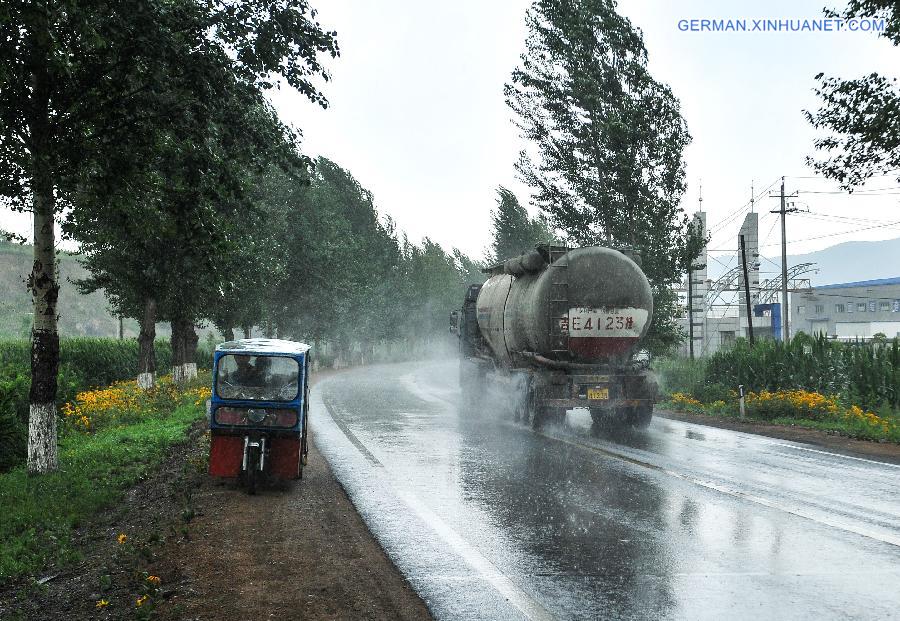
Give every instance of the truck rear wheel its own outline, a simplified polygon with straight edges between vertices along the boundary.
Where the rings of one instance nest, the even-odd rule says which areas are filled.
[[[547,425],[564,423],[566,410],[555,407],[542,406],[536,408],[532,422],[532,429],[539,430]]]
[[[484,374],[480,365],[460,361],[460,385],[462,396],[462,403],[465,409],[472,410],[478,408],[483,400],[484,388]]]
[[[514,420],[525,425],[532,425],[537,411],[537,393],[530,378],[525,382],[524,393],[518,401],[514,413]]]
[[[631,424],[631,408],[619,407],[613,409],[602,409],[598,408],[589,410],[593,421],[592,432],[596,434],[603,431],[615,431],[626,427]]]
[[[638,429],[644,429],[648,427],[652,419],[653,411],[652,405],[645,405],[631,408],[628,419],[631,426]]]

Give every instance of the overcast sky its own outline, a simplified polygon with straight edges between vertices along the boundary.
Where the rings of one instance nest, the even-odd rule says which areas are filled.
[[[332,105],[323,111],[285,90],[271,97],[283,118],[303,130],[306,153],[329,157],[348,169],[374,194],[379,212],[390,216],[416,241],[425,236],[479,258],[490,241],[489,217],[498,184],[511,188],[527,203],[529,190],[517,182],[513,166],[521,145],[501,92],[524,47],[526,0],[433,2],[417,0],[318,0],[320,22],[337,31],[342,57],[328,63],[334,80],[322,86]],[[852,78],[876,70],[889,75],[900,71],[900,52],[871,33],[706,33],[678,31],[678,20],[697,18],[820,18],[823,0],[784,2],[745,2],[629,0],[618,7],[643,31],[653,76],[669,84],[680,101],[693,141],[686,153],[688,186],[682,205],[691,213],[697,208],[700,184],[713,238],[710,248],[733,249],[741,214],[723,226],[717,226],[749,200],[752,180],[758,192],[786,174],[788,191],[802,190],[796,206],[822,215],[790,215],[788,226],[789,252],[795,254],[849,240],[900,237],[900,226],[852,232],[856,229],[900,220],[899,194],[847,195],[806,193],[838,190],[833,184],[812,178],[803,158],[811,153],[813,134],[800,112],[816,106],[813,76],[819,72]],[[758,205],[763,253],[777,254],[780,233],[768,211],[777,207],[777,200],[764,198]],[[28,217],[3,214],[1,227],[28,231]],[[870,188],[899,188],[895,177],[875,180]]]
[[[527,201],[527,189],[517,183],[513,165],[521,146],[501,92],[523,49],[527,0],[434,2],[399,0],[375,2],[332,0],[322,4],[321,21],[338,31],[342,55],[333,65],[333,81],[325,86],[332,106],[323,112],[284,92],[274,98],[281,113],[304,130],[307,151],[337,160],[374,192],[380,212],[391,215],[414,240],[428,235],[447,247],[456,246],[476,256],[490,243],[489,217],[498,184],[507,185]],[[811,152],[813,135],[800,110],[816,106],[813,76],[819,72],[850,77],[877,70],[888,74],[900,66],[900,54],[886,41],[864,33],[695,33],[678,31],[678,20],[696,18],[819,18],[824,0],[790,2],[743,2],[630,0],[619,7],[643,32],[654,77],[669,83],[681,101],[693,141],[686,153],[688,186],[683,205],[689,211],[696,210],[700,180],[710,228],[748,201],[753,180],[758,192],[783,175],[812,176],[803,159]],[[790,253],[809,251],[850,239],[880,239],[900,236],[900,227],[846,233],[874,223],[790,217],[788,241],[836,233],[846,234],[790,244]],[[855,196],[803,194],[796,205],[817,213],[889,221],[900,220],[899,195]],[[741,217],[716,231],[710,248],[733,248]],[[837,190],[827,181],[787,178],[787,190]],[[763,243],[765,253],[777,254],[780,238],[777,226]],[[760,236],[765,238],[777,216],[761,218]],[[870,187],[898,187],[896,179],[880,179]],[[764,212],[777,207],[777,200],[766,199],[757,207]]]

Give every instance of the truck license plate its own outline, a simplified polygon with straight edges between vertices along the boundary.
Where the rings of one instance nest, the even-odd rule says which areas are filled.
[[[587,391],[587,396],[589,400],[609,400],[609,388],[589,388]]]

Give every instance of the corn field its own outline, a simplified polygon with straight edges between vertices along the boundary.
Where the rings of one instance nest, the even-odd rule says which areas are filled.
[[[752,349],[747,341],[739,340],[729,349],[718,352],[705,361],[663,361],[657,367],[663,387],[669,392],[680,390],[688,392],[703,400],[701,394],[705,391],[719,392],[715,388],[731,390],[742,384],[747,391],[805,390],[827,395],[838,395],[847,403],[870,409],[885,407],[896,409],[900,406],[900,344],[897,339],[868,342],[843,343],[799,333],[789,344],[771,340],[759,341]]]

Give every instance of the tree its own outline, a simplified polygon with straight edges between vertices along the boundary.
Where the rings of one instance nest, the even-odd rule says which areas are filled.
[[[369,323],[381,307],[381,289],[391,265],[396,265],[398,253],[396,241],[379,221],[372,195],[345,168],[325,158],[318,158],[310,175],[310,184],[297,183],[295,179],[281,178],[271,188],[268,200],[277,200],[285,205],[286,223],[274,238],[290,259],[272,293],[275,319],[281,333],[312,339],[331,338],[343,343],[358,335],[370,338],[375,333]]]
[[[166,113],[164,79],[178,66],[189,72],[196,54],[213,48],[232,60],[242,83],[268,89],[280,78],[315,101],[325,102],[310,80],[317,75],[328,77],[318,60],[318,53],[338,54],[333,33],[322,30],[306,0],[271,2],[267,0],[197,3],[190,0],[116,0],[112,2],[56,0],[10,0],[0,8],[0,164],[0,193],[16,208],[34,211],[34,265],[28,283],[34,298],[28,464],[29,472],[45,472],[57,468],[55,404],[59,347],[56,327],[55,216],[60,206],[71,205],[77,182],[86,166],[105,166],[105,155],[119,149],[122,139],[141,135],[157,116]],[[197,47],[186,48],[183,41],[192,37]]]
[[[874,72],[858,79],[846,80],[834,77],[825,77],[823,73],[815,75],[820,85],[814,90],[824,104],[814,113],[804,110],[804,116],[815,129],[832,133],[828,136],[814,140],[814,147],[824,154],[824,159],[807,158],[807,163],[826,176],[839,181],[842,188],[851,191],[876,174],[894,172],[900,169],[900,89],[895,78],[888,78]],[[826,16],[847,19],[866,17],[885,19],[886,27],[881,36],[888,38],[895,46],[900,45],[900,4],[894,0],[851,0],[842,14],[825,9]]]
[[[491,214],[493,229],[493,241],[490,251],[490,262],[498,262],[533,249],[536,245],[555,241],[553,233],[545,223],[538,218],[530,218],[526,210],[519,202],[516,196],[509,190],[501,186],[497,190],[498,197],[496,209]]]
[[[522,152],[516,168],[533,190],[532,198],[555,228],[565,232],[570,243],[632,248],[642,253],[643,267],[654,292],[654,315],[647,344],[656,352],[670,348],[681,338],[675,324],[676,299],[671,286],[681,278],[679,258],[689,240],[688,219],[678,204],[685,188],[682,153],[690,139],[678,100],[667,86],[653,79],[647,69],[647,54],[640,34],[627,19],[616,13],[614,0],[536,0],[527,14],[528,35],[525,52],[505,89],[507,103],[517,116],[517,125],[534,147]]]
[[[139,41],[133,37],[132,27],[145,15],[130,15],[135,3],[124,1],[114,8],[97,1],[78,2],[11,0],[0,9],[0,130],[0,194],[16,209],[34,212],[34,264],[27,283],[33,297],[32,364],[27,471],[44,472],[57,468],[56,429],[56,396],[59,347],[56,305],[59,289],[56,277],[55,240],[55,215],[60,206],[65,204],[72,190],[64,181],[77,168],[97,133],[92,114],[98,110],[109,109],[131,96],[115,80],[134,63],[140,46],[156,40],[158,31],[145,32]]]

